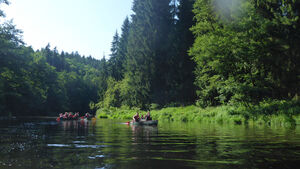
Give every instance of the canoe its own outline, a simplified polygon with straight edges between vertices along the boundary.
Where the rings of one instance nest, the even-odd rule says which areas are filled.
[[[158,124],[158,120],[152,120],[148,121],[142,120],[138,122],[132,122],[131,120],[130,124],[133,125],[157,125]]]
[[[88,118],[83,116],[82,117],[70,118],[64,118],[60,117],[62,118],[59,117],[55,120],[59,122],[60,121],[66,121],[79,120],[79,121],[82,120],[90,120],[94,117],[88,117]]]

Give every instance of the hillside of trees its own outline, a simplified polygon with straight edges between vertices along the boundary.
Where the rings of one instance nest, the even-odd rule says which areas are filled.
[[[0,108],[1,116],[6,115],[15,115],[19,116],[30,115],[53,115],[63,111],[82,112],[89,111],[89,105],[91,101],[97,101],[101,92],[99,86],[105,86],[106,80],[101,78],[106,76],[101,67],[106,64],[105,59],[99,61],[89,57],[85,58],[76,53],[59,53],[55,48],[51,50],[49,45],[35,52],[31,47],[25,47],[21,39],[20,31],[16,29],[11,23],[6,23],[1,25],[0,52]]]
[[[161,105],[167,105],[190,104],[194,103],[196,96],[194,81],[195,78],[193,72],[195,65],[187,51],[193,45],[194,37],[190,29],[194,23],[192,11],[194,0],[175,1],[163,0],[157,1],[153,0],[143,1],[137,0],[133,2],[133,14],[130,19],[126,18],[123,25],[121,34],[116,33],[113,39],[112,46],[112,53],[108,64],[111,65],[113,72],[112,76],[108,78],[108,88],[102,100],[96,105],[99,107],[119,107],[123,105],[131,107],[138,107],[146,109],[152,104]]]
[[[10,115],[46,115],[50,113],[69,111],[76,111],[83,112],[105,107],[135,107],[146,109],[153,107],[178,106],[194,104],[203,107],[237,103],[250,104],[257,104],[266,99],[279,100],[288,100],[299,97],[300,91],[300,18],[300,2],[296,1],[268,0],[262,1],[254,0],[134,0],[132,8],[133,14],[125,19],[120,33],[116,32],[111,45],[111,54],[108,60],[97,60],[90,57],[81,56],[75,52],[71,53],[59,52],[55,48],[51,50],[49,45],[37,51],[25,45],[22,40],[22,32],[16,29],[12,22],[6,22],[0,25],[0,108],[1,116]],[[2,19],[4,14],[0,12]]]
[[[68,111],[77,112],[85,112],[90,110],[89,103],[96,102],[105,90],[106,84],[106,79],[102,79],[107,76],[107,72],[102,71],[106,64],[106,59],[96,60],[90,56],[86,57],[80,56],[77,52],[67,53],[63,52],[59,53],[56,48],[52,49],[49,44],[44,48],[34,51],[31,47],[27,47],[22,40],[22,31],[15,28],[11,21],[4,21],[4,14],[1,10],[1,15],[0,36],[0,116],[5,116],[48,115],[57,115],[58,112]],[[2,3],[9,3],[6,1],[0,1]]]
[[[108,88],[102,100],[98,103],[98,107],[119,107],[123,105],[134,107],[150,108],[153,104],[163,106],[184,105],[194,103],[202,107],[239,103],[248,104],[257,104],[264,100],[287,100],[298,97],[300,92],[300,42],[299,15],[300,3],[296,1],[248,0],[243,1],[235,0],[139,0],[134,0],[133,5],[133,14],[130,21],[125,19],[121,35],[116,34],[112,43],[112,53],[109,63],[115,66],[116,74],[108,78]]]

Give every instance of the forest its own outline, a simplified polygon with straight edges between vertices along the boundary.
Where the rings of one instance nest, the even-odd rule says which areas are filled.
[[[80,112],[95,111],[102,108],[118,107],[139,108],[143,110],[194,105],[204,108],[226,105],[258,105],[264,102],[282,101],[293,102],[292,106],[300,107],[299,99],[300,89],[300,17],[300,2],[296,0],[134,0],[132,6],[133,14],[125,19],[120,32],[116,32],[111,43],[111,53],[108,59],[97,60],[89,56],[82,56],[77,53],[58,52],[56,48],[51,49],[50,44],[43,48],[36,51],[22,41],[22,30],[18,30],[11,21],[0,22],[0,116],[53,115],[65,111]],[[5,19],[5,14],[0,10],[1,21]],[[0,3],[9,3],[5,0],[0,0]]]

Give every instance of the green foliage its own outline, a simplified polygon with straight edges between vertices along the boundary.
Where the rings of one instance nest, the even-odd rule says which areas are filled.
[[[57,115],[58,112],[69,111],[77,111],[84,112],[89,111],[89,102],[96,102],[98,98],[103,96],[106,89],[106,80],[107,76],[106,61],[104,60],[99,61],[91,58],[92,57],[84,58],[77,53],[63,53],[59,54],[55,47],[52,51],[49,44],[43,49],[36,51],[29,47],[25,47],[22,41],[22,32],[14,27],[11,21],[0,24],[0,112],[0,116],[11,115],[17,116],[36,115]]]
[[[149,107],[150,110],[156,110],[161,107],[160,106],[160,105],[155,103],[151,103]]]
[[[50,44],[37,51],[25,46],[22,40],[22,31],[16,29],[12,22],[5,22],[0,25],[0,108],[1,115],[7,114],[22,115],[69,111],[78,111],[82,112],[99,109],[101,116],[108,116],[129,118],[128,113],[136,107],[146,110],[152,109],[154,118],[183,121],[209,121],[220,122],[229,121],[239,124],[255,119],[259,121],[271,121],[275,118],[276,123],[290,120],[290,123],[297,123],[298,99],[290,100],[300,95],[300,56],[299,1],[285,1],[229,0],[225,1],[215,0],[133,0],[133,16],[124,20],[121,34],[116,32],[112,42],[110,58],[98,60],[80,55],[76,52],[68,53],[63,52],[59,53],[56,48],[51,49]],[[193,106],[181,107],[180,106],[195,104],[201,108]],[[9,3],[5,0],[0,0],[0,3]],[[0,17],[5,15],[0,9]],[[161,107],[168,107],[161,110],[156,110]]]
[[[121,57],[119,57],[120,45],[120,38],[118,33],[116,31],[115,37],[114,35],[111,49],[112,54],[111,52],[110,58],[108,62],[109,66],[108,67],[109,75],[117,80],[123,79],[122,78],[123,72],[122,65],[123,67]]]
[[[204,106],[218,105],[230,102],[233,103],[239,102],[250,103],[257,103],[266,98],[281,99],[291,98],[298,94],[299,96],[299,63],[300,56],[299,45],[300,41],[295,39],[299,34],[299,2],[293,1],[284,1],[276,3],[273,1],[237,1],[233,0],[226,4],[219,4],[223,1],[211,0],[197,0],[194,6],[195,17],[198,23],[191,29],[196,37],[194,45],[191,49],[190,53],[197,65],[196,70],[196,79],[195,83],[199,88],[198,92],[199,99],[198,104]]]
[[[195,68],[195,64],[187,52],[194,42],[194,36],[189,29],[195,24],[194,15],[192,11],[195,0],[178,0],[178,6],[176,6],[176,2],[174,1],[175,5],[174,14],[177,17],[174,17],[173,30],[170,36],[170,41],[171,45],[169,53],[171,55],[166,64],[168,69],[164,71],[168,72],[165,78],[166,80],[166,87],[167,88],[163,89],[168,91],[168,95],[165,99],[167,100],[167,105],[171,102],[177,102],[190,104],[195,102],[196,96],[196,89],[194,84],[195,77],[193,72]]]
[[[109,75],[117,81],[117,85],[109,86],[104,98],[100,98],[98,106],[115,106],[119,107],[122,105],[147,109],[151,107],[149,103],[157,103],[160,105],[165,105],[176,102],[181,103],[193,103],[195,99],[195,87],[193,84],[194,76],[192,72],[194,68],[194,64],[187,52],[188,48],[192,45],[194,39],[192,33],[188,30],[193,24],[193,17],[192,8],[194,0],[175,2],[171,5],[169,0],[158,1],[152,0],[143,1],[137,0],[133,2],[133,14],[131,18],[131,23],[127,17],[123,23],[121,37],[117,32],[114,36],[111,49],[111,57],[108,61],[108,65]],[[108,98],[116,96],[116,98]]]
[[[133,3],[133,9],[134,15],[132,15],[132,21],[128,41],[126,64],[126,73],[128,80],[128,85],[131,91],[129,97],[130,105],[145,108],[152,100],[159,101],[165,97],[163,89],[165,84],[164,80],[165,74],[164,67],[165,63],[168,59],[168,37],[171,24],[171,15],[169,12],[169,0],[160,0],[162,1],[149,0],[143,1],[135,0]]]
[[[279,101],[270,100],[261,102],[257,105],[252,105],[251,108],[240,105],[228,106],[208,107],[203,109],[196,106],[176,107],[169,107],[158,110],[152,110],[151,115],[154,120],[165,121],[190,122],[217,123],[221,124],[225,123],[238,124],[236,125],[245,124],[272,125],[277,126],[294,125],[300,122],[300,102],[295,100],[287,101],[283,100]],[[129,107],[115,108],[106,108],[98,109],[96,117],[104,118],[119,119],[130,120],[135,113],[139,112],[142,114],[146,114],[146,111],[141,111],[138,109],[130,109]]]
[[[120,97],[120,83],[119,83],[112,78],[111,77],[107,80],[108,88],[106,91],[103,102],[103,106],[106,107],[119,107],[121,106]]]

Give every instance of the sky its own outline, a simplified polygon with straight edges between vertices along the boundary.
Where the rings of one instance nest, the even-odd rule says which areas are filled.
[[[23,39],[27,46],[31,46],[36,50],[45,47],[49,42],[52,49],[57,46],[58,51],[73,52],[77,51],[82,55],[88,56],[90,55],[95,58],[100,59],[105,55],[106,58],[109,58],[111,43],[115,32],[121,33],[121,27],[126,17],[131,15],[132,13],[131,9],[133,0],[9,0],[11,5],[1,5],[1,9],[6,13],[6,20],[12,19],[17,28],[23,30]]]

